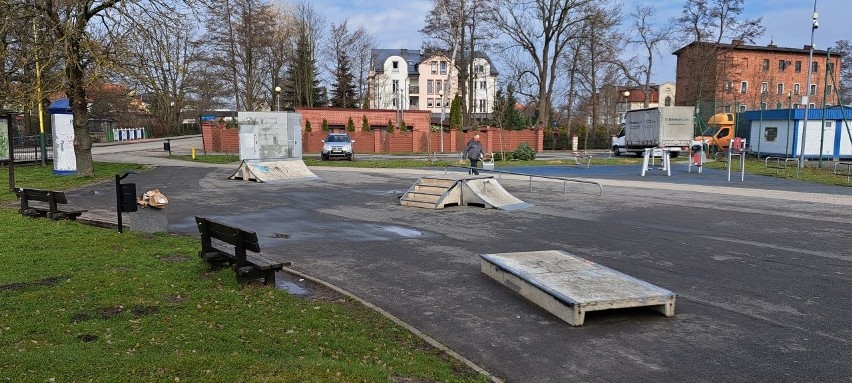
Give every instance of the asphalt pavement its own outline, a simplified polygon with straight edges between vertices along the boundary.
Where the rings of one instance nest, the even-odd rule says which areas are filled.
[[[433,210],[399,206],[398,197],[421,176],[443,171],[312,167],[322,179],[277,185],[227,180],[236,165],[199,167],[191,163],[175,164],[151,148],[95,149],[96,161],[145,159],[157,168],[127,178],[141,190],[156,187],[169,197],[167,212],[170,232],[198,235],[193,217],[199,214],[257,232],[265,253],[293,262],[295,269],[343,288],[409,323],[499,377],[512,382],[565,382],[680,381],[703,382],[832,382],[852,380],[852,366],[849,361],[852,319],[849,313],[852,253],[852,188],[808,185],[801,182],[746,175],[747,183],[728,182],[722,173],[707,171],[699,175],[673,168],[672,178],[654,174],[639,178],[637,167],[549,167],[531,171],[599,180],[604,186],[603,197],[588,185],[570,183],[566,194],[560,182],[535,181],[530,192],[528,178],[507,176],[499,180],[507,190],[535,207],[511,212],[464,206]],[[650,310],[637,309],[588,312],[584,326],[573,327],[479,273],[479,254],[550,249],[564,250],[678,293],[676,316],[670,319]],[[108,182],[66,193],[70,201],[107,220],[114,215],[114,185]]]

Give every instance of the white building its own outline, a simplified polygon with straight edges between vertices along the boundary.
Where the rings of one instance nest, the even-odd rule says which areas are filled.
[[[448,118],[450,102],[458,92],[458,68],[450,69],[449,58],[441,54],[425,55],[418,51],[403,49],[377,49],[372,51],[372,65],[370,75],[370,107],[376,109],[428,110],[437,115],[444,111]],[[476,53],[474,60],[474,79],[472,111],[476,115],[485,116],[492,113],[496,91],[496,80],[498,72],[486,54]],[[448,74],[451,78],[448,83]]]

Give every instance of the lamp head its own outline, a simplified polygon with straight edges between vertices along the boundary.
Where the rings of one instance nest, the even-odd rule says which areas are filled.
[[[630,96],[630,94],[631,94],[629,90],[624,90],[626,91],[623,91],[622,95],[626,98]]]

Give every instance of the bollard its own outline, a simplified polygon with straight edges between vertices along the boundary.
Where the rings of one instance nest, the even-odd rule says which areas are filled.
[[[191,149],[191,154],[192,160],[195,160],[196,158],[196,150],[193,145],[193,147]]]
[[[163,145],[163,150],[168,152],[168,155],[171,156],[170,141],[170,139],[166,139],[166,143],[165,141]]]

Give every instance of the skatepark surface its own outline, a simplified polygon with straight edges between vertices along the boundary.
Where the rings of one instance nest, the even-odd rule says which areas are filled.
[[[565,194],[561,182],[535,181],[531,192],[527,178],[511,176],[497,178],[506,191],[535,206],[514,212],[465,206],[434,210],[401,206],[397,198],[421,176],[443,174],[443,170],[367,169],[310,167],[320,179],[271,184],[227,180],[237,165],[195,166],[147,158],[156,168],[126,178],[142,191],[155,187],[168,196],[169,231],[197,236],[193,216],[203,216],[257,232],[264,253],[292,262],[294,269],[338,286],[402,319],[500,378],[512,382],[565,382],[680,381],[703,382],[850,381],[852,370],[848,357],[852,335],[852,319],[848,306],[852,276],[852,188],[809,185],[801,182],[746,175],[746,183],[727,183],[725,173],[709,171],[697,176],[675,166],[671,178],[656,174],[639,178],[639,167],[541,167],[537,172],[595,179],[605,185],[602,197],[592,185],[569,184]],[[480,273],[480,254],[562,250],[678,293],[676,317],[668,318],[650,309],[632,309],[589,312],[582,327],[573,327]],[[68,198],[101,219],[114,219],[114,184],[108,182],[68,192]],[[103,153],[97,160],[116,160],[119,153]],[[121,154],[129,161],[146,156]]]

